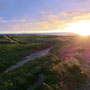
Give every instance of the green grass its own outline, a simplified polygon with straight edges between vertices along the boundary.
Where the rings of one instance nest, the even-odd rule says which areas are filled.
[[[8,40],[3,36],[5,35],[0,35],[0,41],[3,40]]]
[[[33,46],[29,45],[19,45],[13,44],[15,45],[0,45],[0,72],[1,72],[6,69],[13,64],[15,64],[18,60],[19,62],[24,55],[25,57],[25,51],[27,51],[29,49],[33,49],[34,47],[38,47],[38,45]]]
[[[0,90],[26,90],[32,86],[34,87],[34,90],[82,90],[84,84],[87,77],[88,76],[84,73],[82,68],[81,65],[76,62],[72,62],[68,63],[64,61],[66,60],[62,60],[59,58],[60,54],[61,47],[62,47],[65,45],[73,43],[73,41],[76,39],[64,41],[60,41],[56,42],[58,37],[56,36],[45,36],[39,35],[41,36],[27,35],[28,36],[22,35],[13,35],[9,37],[11,37],[22,42],[26,42],[28,44],[14,44],[0,45],[0,72],[4,71],[7,68],[13,64],[14,64],[22,59],[21,58],[29,54],[28,53],[32,52],[36,50],[41,50],[49,47],[53,45],[53,43],[57,43],[55,45],[47,56],[41,57],[27,63],[23,65],[23,66],[16,69],[12,71],[6,72],[0,75]],[[43,76],[43,81],[39,82],[38,85],[35,83],[42,79],[42,74]],[[80,50],[76,52],[82,52],[81,48]],[[70,38],[72,38],[71,36]],[[78,61],[78,58],[77,59]]]
[[[54,40],[50,40],[48,41],[47,39],[47,42],[43,42],[45,41],[44,39],[42,43],[41,41],[40,42],[38,38],[38,40],[34,39],[34,36],[30,35],[32,36],[29,35],[29,37],[25,36],[23,36],[20,38],[22,38],[24,42],[25,39],[26,42],[26,39],[23,38],[25,38],[29,39],[31,36],[32,38],[31,40],[33,41],[30,41],[31,43],[28,42],[27,44],[0,44],[0,73],[1,73],[9,67],[19,61],[24,57],[32,52],[39,50],[41,50],[49,47],[53,45],[55,42]],[[44,36],[44,38],[48,38],[48,36]],[[18,35],[15,37],[21,37]],[[36,36],[39,37],[41,39],[40,36]],[[12,37],[14,37],[13,34]],[[33,42],[34,40],[34,44]]]
[[[27,88],[33,85],[37,81],[41,74],[44,75],[44,81],[42,82],[37,86],[36,85],[34,90],[78,90],[76,89],[81,87],[79,86],[82,86],[85,80],[86,76],[82,71],[81,67],[77,64],[73,63],[69,64],[67,64],[64,62],[59,60],[57,56],[53,55],[47,55],[49,56],[42,57],[35,60],[34,61],[30,61],[23,66],[17,69],[16,69],[13,71],[6,73],[3,74],[0,78],[0,90],[27,90]]]
[[[57,36],[53,36],[45,35],[11,35],[9,36],[21,42],[30,43],[38,43],[43,42],[44,43],[49,41],[56,40]]]
[[[16,41],[20,43],[20,44],[24,44],[35,43],[46,43],[50,41],[55,41],[57,37],[57,36],[41,35],[7,35],[5,36],[8,36],[10,39],[6,39],[8,38],[4,37],[5,35],[0,35],[0,44],[16,44],[10,40],[11,39],[13,39],[13,41],[15,40]]]
[[[10,43],[10,41],[3,36],[5,35],[0,35],[0,44],[6,43],[4,44]]]
[[[42,44],[33,44],[35,45],[29,44],[23,45],[19,45],[13,44],[15,45],[0,45],[0,73],[3,73],[1,72],[7,69],[7,68],[19,61],[24,57],[29,54],[38,50],[40,50],[50,47],[49,43],[48,45]]]

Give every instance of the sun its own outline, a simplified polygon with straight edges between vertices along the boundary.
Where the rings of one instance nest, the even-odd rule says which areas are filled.
[[[90,35],[90,21],[88,20],[83,20],[85,21],[81,21],[73,23],[69,23],[68,26],[68,30],[71,32],[73,32],[81,35],[84,36]]]

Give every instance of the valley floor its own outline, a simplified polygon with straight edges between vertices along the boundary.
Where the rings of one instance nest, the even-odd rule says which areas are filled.
[[[35,40],[34,45],[38,45],[36,43],[39,39],[40,41],[41,42],[39,43],[46,42],[43,50],[42,48],[41,51],[36,47],[39,51],[39,52],[34,53],[30,53],[30,55],[26,56],[25,60],[21,61],[8,69],[8,71],[0,75],[0,90],[90,90],[90,65],[90,43],[89,41],[90,37],[74,37],[70,36],[66,37],[54,36],[51,38],[50,36],[38,36],[37,35],[38,39],[37,41],[35,37]],[[29,38],[24,38],[26,37],[24,36],[17,36],[19,37],[13,36],[11,37],[15,38],[13,39],[18,38],[18,40],[20,40],[25,42],[27,39],[27,42]],[[33,45],[32,43],[31,50],[36,49],[32,47]],[[43,45],[40,44],[39,47],[39,48]],[[22,38],[20,37],[23,37],[24,39],[23,41]],[[29,46],[31,42],[28,45],[28,49],[29,47]],[[33,41],[34,39],[29,39]],[[5,62],[2,63],[5,65]],[[2,57],[4,60],[6,59]],[[31,56],[33,60],[31,60]],[[23,65],[20,67],[18,66]],[[22,50],[22,48],[19,49]],[[32,36],[27,36],[30,37]],[[44,49],[47,48],[49,49]],[[48,47],[53,47],[51,48]],[[34,38],[33,36],[32,38]],[[41,38],[43,37],[43,39]],[[43,41],[44,39],[45,41]],[[13,63],[15,64],[15,62]],[[5,70],[4,68],[3,70]],[[18,50],[17,51],[18,53]],[[11,56],[11,53],[10,54]],[[34,57],[36,58],[33,58]]]

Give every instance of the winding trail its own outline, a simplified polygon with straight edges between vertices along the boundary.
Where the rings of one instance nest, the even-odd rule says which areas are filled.
[[[28,61],[33,60],[39,57],[44,56],[48,54],[51,48],[50,46],[50,48],[43,50],[35,52],[27,56],[21,61],[16,64],[11,66],[12,67],[9,67],[7,71],[11,71],[23,65],[28,62]]]

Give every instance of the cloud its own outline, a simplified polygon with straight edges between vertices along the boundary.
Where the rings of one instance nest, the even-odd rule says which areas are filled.
[[[21,19],[14,19],[10,21],[13,22],[20,22],[18,23],[23,22],[30,22],[35,21],[29,18],[23,18]]]
[[[87,14],[83,14],[78,16],[73,17],[73,20],[90,20],[90,13],[85,13]]]
[[[0,24],[3,23],[8,23],[8,20],[6,20],[2,17],[0,17]]]
[[[1,18],[0,16],[0,20],[3,20],[2,16]]]
[[[67,28],[69,23],[73,23],[78,22],[84,20],[90,20],[90,14],[89,9],[85,10],[87,9],[80,9],[76,10],[73,10],[65,12],[60,12],[56,14],[51,14],[45,15],[47,14],[41,14],[36,17],[37,18],[32,19],[28,17],[24,18],[19,18],[8,20],[10,21],[3,19],[5,18],[0,18],[0,22],[4,23],[6,24],[0,25],[0,30],[3,30],[3,32],[6,31],[4,32],[8,31],[7,32],[9,31],[13,33],[16,32],[20,33],[21,32],[30,32],[28,33],[33,32],[38,32],[49,31],[56,30],[60,31],[68,29]]]

